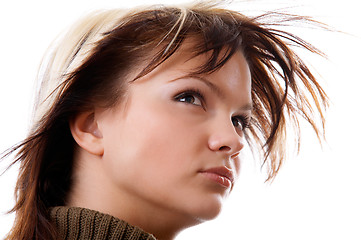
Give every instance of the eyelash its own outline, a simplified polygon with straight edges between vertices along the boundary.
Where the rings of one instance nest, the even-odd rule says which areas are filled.
[[[184,102],[190,104],[192,104],[198,106],[198,104],[189,103],[184,101],[180,101],[180,99],[191,96],[192,97],[198,98],[200,100],[201,104],[200,106],[204,109],[205,109],[205,100],[204,95],[199,89],[195,89],[191,88],[189,89],[184,90],[180,93],[178,94],[173,98],[177,101]]]
[[[239,121],[241,126],[242,126],[241,129],[243,131],[248,128],[249,128],[250,124],[250,116],[242,115],[238,115],[234,117],[232,117],[232,124],[234,119],[235,119]],[[236,126],[234,127],[239,127],[237,126]]]
[[[192,97],[198,97],[201,103],[200,107],[201,106],[205,111],[205,101],[204,94],[198,89],[189,88],[189,89],[184,90],[180,93],[175,96],[174,98],[175,100],[180,102],[184,102],[188,104],[192,104],[198,106],[197,104],[189,103],[184,101],[180,101],[180,99],[191,96]],[[231,118],[233,126],[234,120],[235,119],[239,122],[241,127],[241,131],[243,131],[248,128],[249,128],[250,124],[250,116],[244,115],[238,115]],[[235,126],[236,128],[239,126]]]

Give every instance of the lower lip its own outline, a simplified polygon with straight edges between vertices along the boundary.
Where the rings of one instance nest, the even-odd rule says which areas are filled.
[[[201,172],[202,175],[208,179],[215,182],[224,187],[227,188],[231,187],[232,184],[230,180],[227,178],[215,173],[207,172]]]

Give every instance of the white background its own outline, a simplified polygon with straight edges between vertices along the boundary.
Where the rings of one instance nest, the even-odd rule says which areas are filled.
[[[332,33],[318,30],[311,31],[304,29],[294,30],[302,37],[308,40],[328,54],[329,60],[304,55],[321,77],[332,103],[327,115],[327,132],[328,140],[322,151],[308,127],[303,128],[303,147],[300,156],[289,159],[273,183],[269,184],[262,183],[266,176],[261,174],[258,165],[254,164],[252,158],[245,159],[242,175],[233,193],[219,218],[215,220],[187,230],[179,235],[177,240],[188,239],[236,239],[259,240],[338,239],[361,240],[361,173],[361,158],[359,154],[361,133],[360,120],[360,90],[361,22],[359,2],[350,0],[338,1],[317,0],[285,1],[268,0],[270,1],[248,1],[237,5],[237,9],[251,16],[262,10],[271,10],[290,7],[289,12],[311,16],[349,34]],[[63,0],[59,1],[17,1],[0,2],[0,152],[25,137],[30,118],[33,84],[39,63],[47,47],[58,33],[85,13],[98,8],[125,7],[155,2],[151,1],[92,0],[88,1]],[[15,167],[0,177],[0,238],[3,238],[11,226],[14,216],[2,214],[13,206],[13,190],[17,173]],[[10,159],[0,162],[0,170],[4,170]],[[157,1],[157,3],[183,2],[185,1]]]

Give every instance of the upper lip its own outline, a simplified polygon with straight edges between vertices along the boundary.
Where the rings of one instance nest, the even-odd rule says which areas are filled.
[[[203,170],[200,172],[205,172],[217,174],[230,180],[233,185],[234,181],[234,176],[233,171],[228,168],[225,166],[220,166],[222,167],[217,167],[206,169],[207,170]]]

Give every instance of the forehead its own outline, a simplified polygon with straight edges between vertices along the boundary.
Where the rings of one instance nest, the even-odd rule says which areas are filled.
[[[220,96],[224,98],[226,96],[237,98],[237,102],[242,102],[248,105],[251,105],[251,76],[249,67],[247,61],[241,51],[237,51],[222,67],[212,72],[198,73],[199,68],[209,61],[212,53],[206,53],[195,56],[194,51],[194,43],[187,41],[172,56],[145,76],[137,80],[144,81],[157,85],[157,81],[159,84],[181,80],[182,81],[191,81],[190,79],[199,81],[204,83]],[[220,52],[220,57],[223,57],[227,53],[225,49],[224,52]]]
[[[217,72],[221,68],[225,68],[224,64],[220,64],[224,59],[229,58],[224,63],[228,63],[231,58],[236,58],[239,60],[237,64],[233,64],[232,67],[234,73],[238,71],[240,72],[249,74],[250,70],[246,59],[240,49],[233,54],[232,57],[228,58],[229,52],[226,46],[222,49],[216,54],[217,60],[215,57],[213,50],[203,53],[199,54],[200,45],[202,45],[201,40],[194,37],[186,39],[178,49],[166,60],[156,67],[150,71],[151,75],[157,74],[159,72],[167,70],[171,70],[186,73],[184,74],[203,75],[210,75]],[[154,55],[158,52],[156,48],[153,53]],[[219,64],[221,67],[217,67]],[[214,51],[217,52],[218,50]]]

